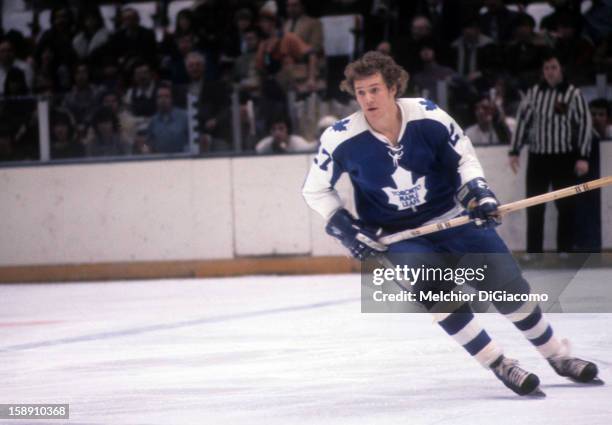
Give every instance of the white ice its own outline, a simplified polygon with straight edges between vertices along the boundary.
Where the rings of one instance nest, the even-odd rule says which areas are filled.
[[[547,399],[525,399],[514,395],[451,340],[426,314],[360,314],[360,275],[274,277],[59,284],[28,284],[0,285],[0,403],[70,403],[70,421],[35,420],[35,424],[267,424],[468,424],[503,425],[508,424],[595,425],[612,423],[612,385],[582,387],[556,375],[526,340],[502,316],[484,313],[479,318],[490,333],[505,347],[506,353],[540,376]],[[612,381],[612,314],[563,314],[549,314],[557,335],[570,337],[577,355],[598,362],[602,379]],[[14,420],[0,423],[24,424]]]

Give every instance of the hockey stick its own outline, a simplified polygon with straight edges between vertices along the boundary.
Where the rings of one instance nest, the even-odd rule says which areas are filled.
[[[612,176],[608,176],[581,184],[560,189],[555,191],[505,204],[499,207],[500,216],[536,205],[571,196],[595,189],[601,188],[612,184]],[[464,225],[474,221],[466,215],[441,222],[422,226],[414,229],[410,229],[382,237],[378,240],[387,245],[408,239]]]

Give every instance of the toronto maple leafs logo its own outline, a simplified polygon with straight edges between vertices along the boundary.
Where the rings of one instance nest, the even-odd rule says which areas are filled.
[[[428,99],[424,99],[420,101],[419,104],[423,105],[427,111],[431,111],[437,109],[438,107],[434,102]]]
[[[389,198],[389,204],[397,206],[398,210],[404,210],[409,208],[416,209],[416,207],[424,203],[427,192],[425,185],[425,177],[423,176],[413,181],[413,174],[400,166],[399,166],[391,176],[394,182],[396,187],[385,187],[383,190]]]
[[[345,131],[347,130],[346,123],[347,125],[349,121],[348,117],[347,119],[340,120],[336,122],[332,125],[332,129],[337,132]]]

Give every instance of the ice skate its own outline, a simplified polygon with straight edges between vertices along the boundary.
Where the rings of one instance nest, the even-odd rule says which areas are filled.
[[[569,341],[565,339],[561,341],[562,348],[559,354],[548,359],[548,362],[558,375],[568,378],[576,382],[582,383],[599,384],[603,384],[603,381],[597,377],[598,369],[594,363],[570,356],[571,348]]]
[[[518,366],[518,362],[519,361],[507,358],[502,355],[496,361],[491,364],[491,369],[498,379],[501,380],[504,385],[519,395],[524,396],[529,396],[544,397],[545,395],[539,388],[539,378],[534,374],[524,370]]]

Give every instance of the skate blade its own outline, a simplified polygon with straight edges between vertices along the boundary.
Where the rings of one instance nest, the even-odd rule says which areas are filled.
[[[524,397],[533,398],[544,398],[547,396],[546,395],[540,388],[539,386],[532,391],[524,396]]]
[[[605,381],[597,377],[595,377],[595,378],[588,382],[582,382],[574,380],[571,381],[578,383],[582,385],[589,386],[600,386],[605,385]]]
[[[582,386],[600,386],[605,385],[605,383],[602,379],[598,377],[594,377],[591,381],[586,382],[571,378],[572,377],[566,377],[568,380],[576,384],[578,384]]]

